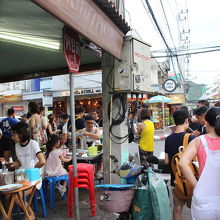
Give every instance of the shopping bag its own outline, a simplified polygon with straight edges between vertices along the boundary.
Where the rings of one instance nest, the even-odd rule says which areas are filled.
[[[171,213],[170,200],[168,194],[167,188],[165,183],[163,179],[158,175],[154,172],[153,172],[151,168],[148,168],[148,184],[151,201],[154,214],[154,220],[171,220]]]
[[[135,194],[132,207],[132,212],[133,220],[152,220],[154,219],[154,215],[151,200],[149,191],[146,187],[145,189],[137,189],[135,192]]]

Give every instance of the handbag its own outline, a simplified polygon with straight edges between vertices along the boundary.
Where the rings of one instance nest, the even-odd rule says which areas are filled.
[[[150,193],[148,188],[143,189],[141,188],[137,189],[136,189],[133,202],[132,209],[132,214],[133,220],[153,220],[154,218],[154,216],[152,204],[150,196]]]

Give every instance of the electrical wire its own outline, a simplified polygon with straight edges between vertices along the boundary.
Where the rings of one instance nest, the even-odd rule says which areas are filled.
[[[164,6],[162,0],[160,0],[160,2],[162,9],[165,19],[168,30],[173,44],[174,48],[176,48],[175,45],[172,34],[171,33],[170,27],[169,24],[165,11]]]
[[[113,128],[122,124],[127,119],[126,114],[128,108],[127,101],[127,100],[123,94],[116,92],[113,94],[112,103],[115,107],[115,110],[117,110],[117,112],[114,118],[112,118],[111,124],[109,128],[109,132],[111,140],[115,143],[117,144],[121,144],[125,142],[128,139],[129,135],[127,130],[127,134],[123,136],[118,136],[118,135],[114,133]],[[110,119],[110,103],[109,101],[108,109],[109,121]],[[115,141],[117,140],[122,140],[119,142]]]
[[[213,52],[217,52],[220,51],[220,47],[219,49],[212,50],[202,51],[194,52],[186,53],[182,54],[172,55],[171,56],[179,56],[177,57],[182,56],[193,55],[207,53]],[[150,58],[163,58],[170,57],[170,54],[169,56],[167,55],[163,55],[165,56],[153,56]]]
[[[174,73],[177,79],[178,79],[176,72],[176,69],[174,63],[173,58],[175,54],[173,52],[170,48],[159,25],[152,9],[150,4],[148,0],[145,0],[146,3],[149,11],[153,20],[154,25],[155,24],[157,31],[159,31],[160,36],[162,39],[168,51],[168,55],[166,56],[170,57],[171,63],[173,67]],[[142,3],[147,13],[148,13],[148,12],[142,0]],[[173,56],[170,55],[172,54]]]
[[[208,49],[212,49],[219,48],[220,46],[220,45],[215,45],[217,46],[212,46],[202,47],[194,48],[190,48],[190,51],[197,50]],[[165,49],[160,50],[150,51],[153,53],[165,53],[169,52]],[[180,51],[184,51],[186,50],[181,50],[181,48],[176,48]]]
[[[107,86],[111,89],[112,97],[113,95],[112,101],[112,105],[110,100],[109,102],[108,105],[108,116],[110,121],[110,111],[112,112],[116,112],[116,114],[112,118],[110,122],[109,133],[110,139],[116,144],[121,144],[127,141],[129,136],[128,131],[127,129],[127,134],[123,136],[119,136],[113,132],[113,128],[116,126],[118,126],[123,123],[126,119],[126,115],[128,107],[127,104],[127,100],[124,96],[124,95],[116,91],[115,90],[111,85],[110,81],[109,83],[109,78],[115,65],[115,58],[113,64],[111,67],[108,73],[106,81],[107,81]],[[112,108],[111,110],[111,106],[114,106],[113,110]],[[118,140],[119,140],[119,142],[115,141]]]

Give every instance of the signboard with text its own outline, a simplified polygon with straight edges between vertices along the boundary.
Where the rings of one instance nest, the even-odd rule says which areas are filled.
[[[64,26],[63,31],[63,48],[66,61],[69,68],[69,71],[73,73],[77,73],[79,71],[80,61],[80,39],[78,33],[74,31],[66,26]]]
[[[163,87],[165,91],[170,92],[174,92],[175,91],[177,86],[176,82],[172,79],[170,79],[166,80],[163,84]]]
[[[53,107],[53,92],[52,91],[44,90],[43,91],[43,106],[46,107]]]

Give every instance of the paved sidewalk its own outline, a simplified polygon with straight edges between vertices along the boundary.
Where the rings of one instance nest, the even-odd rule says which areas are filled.
[[[80,219],[83,220],[116,220],[117,216],[113,214],[109,213],[106,213],[102,211],[97,208],[97,215],[94,217],[91,216],[89,197],[87,190],[81,190],[80,188],[79,192],[80,198]],[[69,219],[68,216],[67,197],[63,200],[61,198],[58,192],[56,192],[55,204],[55,208],[50,210],[49,205],[49,201],[47,204],[47,211],[48,215],[47,219],[54,220],[58,220]],[[41,206],[40,204],[37,214],[36,213],[37,220],[44,220],[44,218],[42,218],[42,213]],[[75,219],[76,218],[72,218],[70,219]]]
[[[116,220],[117,218],[116,214],[106,213],[104,212],[97,207],[97,215],[94,217],[91,216],[88,191],[84,190],[81,190],[81,188],[79,192],[80,198],[80,219],[83,220]],[[63,201],[61,198],[58,192],[56,192],[55,206],[54,210],[49,208],[49,202],[47,205],[47,209],[48,215],[47,219],[54,220],[58,220],[69,219],[68,216],[67,199],[66,197]],[[183,220],[191,220],[190,209],[184,207],[183,212]],[[44,218],[42,218],[41,206],[39,206],[39,210],[36,216],[38,220],[44,220]],[[172,199],[172,194],[170,189],[171,201],[171,206],[173,206]],[[75,219],[76,218],[72,218],[70,219]]]

